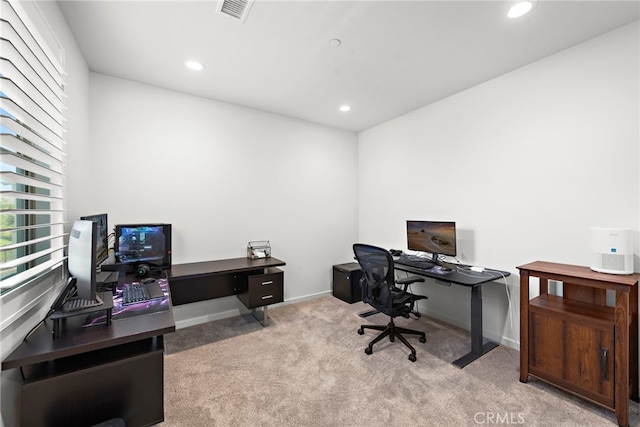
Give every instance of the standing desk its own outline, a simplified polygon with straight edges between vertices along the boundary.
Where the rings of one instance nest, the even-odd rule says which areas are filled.
[[[61,320],[57,338],[51,337],[55,321],[46,319],[2,363],[2,370],[20,368],[23,379],[20,392],[17,424],[27,426],[93,425],[114,418],[121,418],[128,427],[152,425],[164,421],[163,335],[175,331],[175,326],[170,298],[165,279],[160,283],[165,290],[165,298],[123,307],[119,298],[114,299],[112,322],[107,326],[104,312],[88,316],[75,316]]]
[[[432,269],[426,270],[404,265],[394,263],[395,270],[403,271],[422,276],[435,279],[442,282],[452,283],[471,288],[471,302],[470,306],[471,316],[471,351],[453,362],[453,364],[461,368],[472,362],[488,352],[498,346],[498,344],[483,337],[483,322],[482,285],[489,282],[509,276],[509,272],[490,269],[486,269],[482,272],[476,272],[472,271],[466,266],[461,266],[454,264],[446,265],[452,269],[448,272]]]

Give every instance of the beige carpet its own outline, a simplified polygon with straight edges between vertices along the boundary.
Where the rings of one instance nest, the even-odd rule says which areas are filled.
[[[469,350],[469,333],[424,317],[418,320],[400,319],[397,324],[426,332],[427,344],[419,343],[417,338],[409,338],[417,350],[417,362],[408,361],[409,352],[399,340],[391,344],[387,339],[375,345],[373,355],[366,355],[363,349],[376,332],[368,330],[363,337],[356,332],[361,323],[386,324],[387,318],[380,314],[363,319],[357,315],[369,308],[360,302],[350,305],[332,297],[326,297],[269,309],[270,323],[265,329],[249,315],[182,329],[166,336],[165,381],[165,421],[161,426],[399,426],[463,426],[508,425],[531,426],[598,426],[617,425],[614,414],[532,379],[526,385],[519,382],[519,353],[502,345],[461,370],[450,363]],[[632,427],[640,425],[639,405],[631,401],[630,419]]]

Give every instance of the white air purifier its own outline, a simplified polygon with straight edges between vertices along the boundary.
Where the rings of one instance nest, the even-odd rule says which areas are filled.
[[[631,236],[631,230],[618,228],[591,227],[591,242],[592,260],[590,266],[593,271],[612,274],[626,275],[634,273],[633,260],[633,252]]]

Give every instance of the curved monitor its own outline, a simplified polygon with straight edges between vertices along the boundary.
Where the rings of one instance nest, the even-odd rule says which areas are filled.
[[[456,256],[457,252],[456,239],[456,229],[455,222],[451,221],[425,221],[407,220],[407,242],[409,250],[419,251],[431,253],[435,262],[438,255]]]

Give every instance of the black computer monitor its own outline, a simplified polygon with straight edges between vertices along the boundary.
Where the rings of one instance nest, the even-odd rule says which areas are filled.
[[[97,228],[97,223],[85,220],[75,220],[69,236],[68,251],[68,271],[70,276],[76,279],[77,296],[85,300],[90,301],[96,300],[96,266]]]
[[[136,269],[139,264],[147,264],[152,268],[167,269],[171,268],[171,224],[127,224],[127,225],[115,225],[115,245],[116,259],[118,263],[128,264],[130,266],[129,271]]]
[[[456,239],[456,229],[455,222],[451,221],[429,221],[407,220],[407,242],[409,250],[419,251],[431,253],[433,262],[438,262],[439,255],[456,256],[457,252]]]
[[[109,255],[108,240],[109,236],[108,219],[106,212],[101,214],[89,215],[80,217],[81,220],[94,221],[97,225],[96,255],[96,267],[99,267],[101,263],[108,259]]]

